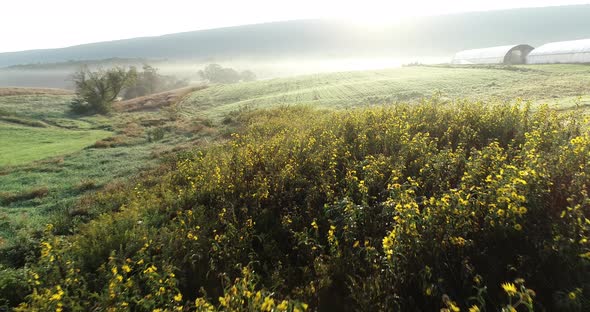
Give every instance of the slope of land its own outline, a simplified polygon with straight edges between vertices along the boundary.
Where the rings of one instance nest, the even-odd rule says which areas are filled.
[[[206,137],[212,134],[199,118],[171,120],[175,112],[165,112],[175,101],[194,89],[189,88],[166,93],[170,96],[162,98],[162,94],[155,95],[142,109],[132,109],[133,100],[128,105],[118,104],[121,110],[131,109],[133,113],[120,112],[110,116],[77,116],[69,113],[69,104],[73,97],[71,93],[52,90],[26,89],[0,89],[0,93],[11,95],[0,96],[0,215],[3,220],[0,224],[0,237],[13,239],[18,231],[27,231],[45,223],[53,213],[78,214],[74,202],[86,194],[107,185],[117,185],[118,181],[127,181],[144,170],[158,166],[163,158],[174,149],[182,149],[183,144],[197,145],[201,135]],[[162,136],[152,134],[159,131]]]
[[[229,283],[252,274],[238,268],[248,266],[258,274],[247,290],[254,294],[258,289],[268,300],[297,299],[286,304],[303,308],[302,301],[319,310],[338,304],[333,298],[346,298],[345,309],[373,305],[371,310],[389,309],[393,303],[375,299],[384,295],[407,308],[440,309],[442,295],[448,292],[466,308],[477,276],[482,275],[492,298],[486,305],[490,311],[507,302],[499,285],[522,276],[503,268],[512,267],[527,276],[527,285],[539,292],[539,310],[583,303],[569,299],[568,291],[579,297],[587,271],[580,256],[586,254],[583,209],[566,209],[570,197],[586,206],[583,196],[586,179],[587,131],[581,118],[590,102],[588,65],[551,65],[543,66],[408,67],[386,70],[321,74],[168,92],[116,104],[117,111],[107,116],[73,116],[67,111],[73,95],[21,90],[19,95],[0,96],[0,131],[13,131],[1,137],[3,150],[19,165],[0,165],[0,266],[0,277],[6,287],[0,288],[8,306],[27,300],[40,311],[58,308],[53,292],[63,288],[70,303],[101,298],[100,306],[147,303],[151,310],[162,305],[180,305],[198,298],[219,308],[217,297],[237,298],[235,290],[223,288],[218,274],[227,274]],[[38,149],[19,157],[22,144],[33,144],[32,139],[67,145],[61,152]],[[575,110],[574,114],[561,114],[535,105],[546,102],[559,109]],[[559,271],[540,270],[529,262],[544,257],[543,266],[560,267]],[[534,113],[516,103],[518,98],[533,101]],[[500,210],[483,208],[479,201],[502,203]],[[28,285],[26,276],[40,276],[42,285]],[[22,298],[36,286],[40,297]],[[544,281],[544,276],[560,280],[560,286]],[[564,272],[561,260],[577,266]],[[538,228],[564,230],[554,235]],[[413,203],[431,208],[416,212]],[[505,248],[516,241],[522,250]],[[410,205],[397,207],[386,198]],[[200,285],[208,291],[206,296],[197,292]],[[378,106],[365,111],[351,109],[368,106]],[[191,278],[176,280],[170,273]],[[376,263],[380,267],[364,267],[365,263]],[[84,284],[78,278],[99,281]],[[553,157],[556,150],[568,157]],[[489,107],[481,101],[501,103]],[[466,270],[468,278],[454,274]],[[77,234],[67,238],[49,235]],[[564,296],[566,303],[551,301]],[[132,280],[129,287],[118,282]],[[172,282],[163,287],[158,280]]]
[[[590,65],[543,65],[541,66],[473,66],[469,67],[433,66],[416,66],[375,71],[362,71],[312,75],[289,78],[283,78],[230,85],[217,85],[198,92],[194,92],[181,103],[182,109],[189,113],[210,118],[222,118],[230,112],[242,109],[266,108],[278,105],[308,104],[328,108],[348,108],[366,105],[402,102],[412,102],[438,94],[451,99],[460,98],[487,100],[512,100],[519,98],[537,103],[558,104],[563,108],[572,106],[579,96],[585,102],[589,94],[588,87],[590,83]]]
[[[85,194],[86,190],[82,185],[92,185],[92,189],[103,187],[113,180],[124,179],[145,169],[157,166],[164,155],[170,155],[171,151],[205,144],[220,136],[224,137],[231,128],[239,125],[236,117],[244,112],[281,106],[307,105],[327,109],[339,109],[404,102],[416,102],[435,95],[447,100],[461,98],[480,100],[512,100],[519,98],[538,104],[545,103],[563,109],[589,105],[590,65],[549,65],[545,66],[493,67],[440,67],[418,66],[384,70],[334,73],[275,79],[246,83],[187,88],[114,104],[117,111],[111,116],[84,117],[71,115],[68,110],[72,95],[62,91],[25,89],[0,89],[3,94],[19,94],[0,96],[0,131],[15,135],[2,135],[2,161],[0,178],[1,192],[13,199],[0,203],[2,211],[12,215],[2,229],[4,237],[11,237],[22,225],[19,220],[24,219],[23,213],[34,219],[56,210],[71,210],[73,200]],[[33,199],[14,195],[33,191],[47,186],[51,197]],[[35,147],[33,153],[29,153],[23,146]],[[48,149],[39,148],[39,141],[47,145]]]
[[[171,106],[184,99],[184,97],[191,93],[205,88],[205,86],[192,86],[174,90],[161,92],[156,94],[149,95],[123,101],[116,102],[113,107],[115,111],[120,112],[152,111],[157,111],[163,108]]]

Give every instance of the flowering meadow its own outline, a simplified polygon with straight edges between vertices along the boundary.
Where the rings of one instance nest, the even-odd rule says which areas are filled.
[[[547,107],[532,108],[526,103],[485,103],[470,101],[449,102],[434,98],[415,105],[397,105],[338,111],[322,110],[299,106],[245,112],[237,118],[241,126],[222,143],[178,155],[170,167],[144,175],[140,183],[98,192],[88,204],[101,213],[94,219],[81,223],[67,236],[57,223],[48,225],[20,280],[12,282],[24,291],[12,299],[18,311],[476,311],[590,311],[590,138],[588,123],[581,111],[558,112]]]

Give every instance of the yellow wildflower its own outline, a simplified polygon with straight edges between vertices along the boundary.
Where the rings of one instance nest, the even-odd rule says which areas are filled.
[[[384,250],[390,249],[393,245],[393,240],[388,236],[387,236],[383,238],[383,242],[382,242]]]
[[[570,300],[575,300],[576,298],[576,293],[574,292],[569,292],[568,296]]]
[[[509,296],[513,296],[516,295],[517,291],[516,286],[512,283],[504,283],[501,285],[503,289]]]
[[[151,265],[151,266],[144,270],[143,272],[144,274],[148,274],[153,273],[157,271],[157,267],[153,265]]]
[[[211,304],[207,302],[204,298],[197,298],[195,301],[195,306],[198,308],[203,307],[207,310],[213,310],[213,308]]]
[[[57,293],[55,294],[50,297],[50,301],[56,301],[61,299],[62,295],[63,294]]]
[[[63,297],[64,293],[64,292],[59,284],[58,286],[56,286],[57,293],[52,296],[50,300],[59,300]]]
[[[280,311],[286,311],[288,308],[288,301],[284,300],[277,306],[277,309]]]
[[[50,243],[46,242],[43,242],[41,243],[42,249],[41,253],[42,257],[47,257],[51,251],[52,247]]]
[[[183,294],[179,293],[173,297],[174,301],[178,302],[182,301],[182,295]]]
[[[227,306],[227,302],[225,298],[223,297],[219,297],[218,299],[221,306]]]
[[[261,310],[264,311],[272,311],[272,310],[274,306],[274,300],[270,297],[265,297],[265,298],[261,306]]]
[[[453,302],[451,300],[449,303],[449,307],[451,311],[456,312],[460,312],[460,308]]]

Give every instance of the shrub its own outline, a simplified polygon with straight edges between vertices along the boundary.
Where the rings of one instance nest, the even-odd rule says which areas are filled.
[[[5,267],[0,264],[0,309],[7,311],[12,307],[23,301],[25,299],[25,295],[30,292],[29,285],[25,277],[25,269],[14,269]]]
[[[48,236],[43,243],[39,261],[29,266],[40,278],[25,306],[32,309],[56,308],[55,296],[64,307],[74,309],[76,304],[92,305],[98,309],[121,308],[126,304],[139,311],[154,309],[229,310],[248,305],[263,310],[375,311],[456,310],[588,310],[589,241],[590,132],[580,114],[560,114],[545,107],[533,112],[524,104],[488,104],[464,101],[443,105],[435,99],[416,105],[403,105],[322,114],[305,107],[284,108],[247,114],[248,126],[225,143],[182,157],[168,173],[160,172],[143,183],[117,193],[111,214],[103,214],[70,238]]]
[[[86,114],[92,113],[94,110],[92,106],[87,102],[84,100],[80,98],[74,98],[70,103],[70,110],[75,114],[81,115]]]
[[[152,128],[147,131],[146,130],[147,138],[148,142],[155,142],[160,141],[164,138],[166,131],[167,130],[161,127],[155,127],[157,128]]]
[[[131,71],[127,71],[122,68],[116,67],[106,70],[100,70],[93,72],[85,67],[74,73],[73,80],[76,91],[76,98],[71,102],[70,107],[74,113],[94,113],[105,114],[110,112],[113,103],[124,88],[131,83],[133,79]]]
[[[139,72],[135,67],[131,67],[128,74],[133,78],[124,91],[124,99],[129,99],[161,92],[185,87],[188,85],[188,81],[179,79],[173,76],[169,76],[158,73],[158,69],[146,64],[143,67],[143,71]]]
[[[89,147],[91,148],[108,148],[125,145],[126,144],[124,137],[120,135],[116,135],[116,136],[109,137],[95,142],[94,144]]]
[[[216,64],[210,64],[203,69],[204,70],[199,70],[198,75],[204,80],[208,81],[212,83],[220,83],[225,84],[236,83],[240,81],[248,82],[256,80],[256,75],[252,71],[248,70],[243,71],[240,73],[235,70],[231,68],[225,68],[220,65]]]

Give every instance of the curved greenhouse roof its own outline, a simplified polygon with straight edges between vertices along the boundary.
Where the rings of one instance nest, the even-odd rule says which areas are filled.
[[[530,45],[523,44],[519,45],[511,45],[469,50],[458,52],[454,57],[452,61],[453,64],[521,64],[525,63],[526,57],[534,48]]]
[[[527,58],[527,63],[530,64],[564,63],[590,63],[590,39],[584,39],[582,40],[568,41],[548,43],[537,48],[531,52]]]

